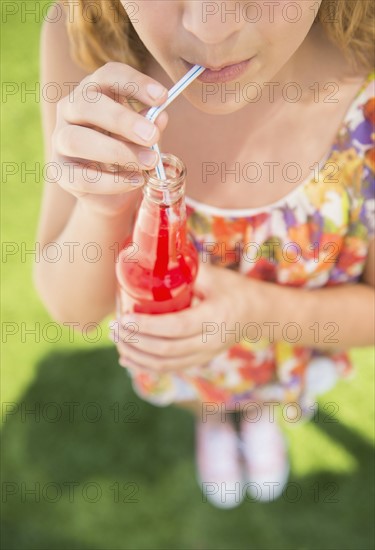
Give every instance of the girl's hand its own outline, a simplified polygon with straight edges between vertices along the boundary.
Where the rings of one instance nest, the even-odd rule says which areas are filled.
[[[117,344],[121,366],[135,370],[160,372],[177,371],[195,366],[202,366],[218,355],[238,342],[238,333],[224,333],[235,329],[235,323],[242,323],[248,315],[250,304],[244,304],[242,289],[244,284],[250,282],[243,275],[224,268],[201,262],[195,287],[196,293],[204,297],[198,304],[180,312],[159,315],[133,314],[110,324],[112,340]]]
[[[149,149],[154,144],[159,141],[161,133],[166,127],[168,117],[165,110],[158,118],[154,125],[143,116],[148,108],[139,113],[132,109],[130,101],[136,100],[151,107],[162,104],[167,98],[167,89],[153,79],[125,64],[112,62],[105,65],[84,79],[70,94],[59,102],[57,108],[57,121],[53,137],[53,162],[59,165],[59,184],[67,191],[99,211],[115,215],[123,210],[128,201],[126,194],[130,191],[140,187],[143,182],[141,171],[155,167],[157,160],[157,154]]]

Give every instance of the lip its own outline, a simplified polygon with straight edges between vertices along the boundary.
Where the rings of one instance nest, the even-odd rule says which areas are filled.
[[[243,75],[248,68],[253,58],[246,59],[247,60],[237,63],[225,66],[217,69],[208,68],[196,79],[202,82],[209,83],[222,83],[231,81]],[[183,62],[187,69],[191,69],[194,65],[181,58]]]

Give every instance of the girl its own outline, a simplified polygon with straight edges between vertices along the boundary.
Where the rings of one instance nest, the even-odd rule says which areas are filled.
[[[56,105],[46,102],[42,105],[47,159],[60,167],[59,184],[46,182],[38,236],[43,247],[55,240],[65,252],[58,263],[39,262],[35,267],[36,286],[51,315],[61,322],[75,322],[78,329],[88,323],[98,322],[115,310],[115,243],[122,243],[131,230],[143,183],[142,171],[155,166],[157,160],[150,147],[158,141],[162,151],[174,153],[188,166],[187,199],[189,228],[201,256],[197,288],[205,297],[198,305],[178,313],[159,315],[138,315],[120,320],[119,363],[129,371],[138,395],[159,406],[178,402],[196,413],[198,477],[209,500],[220,507],[234,507],[246,495],[269,501],[281,494],[288,475],[287,444],[274,418],[274,406],[281,403],[291,422],[312,414],[314,399],[352,371],[347,349],[373,344],[374,252],[374,147],[373,142],[374,104],[373,79],[370,75],[374,5],[370,0],[308,0],[301,2],[205,2],[197,0],[155,1],[82,0],[66,3],[53,5],[42,34],[42,83],[58,82],[66,96]],[[163,104],[169,88],[196,62],[208,68],[153,125],[142,116],[152,106]],[[91,264],[80,253],[71,261],[68,242],[80,247],[91,241],[100,244],[101,259]],[[129,342],[124,326],[129,320],[137,323],[137,342]],[[220,413],[241,411],[239,431]],[[125,167],[137,165],[136,179]],[[102,167],[99,180],[93,161]]]

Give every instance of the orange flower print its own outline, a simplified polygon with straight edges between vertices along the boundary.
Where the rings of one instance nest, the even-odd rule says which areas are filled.
[[[375,97],[371,97],[365,104],[363,108],[364,115],[366,119],[374,125],[375,125]]]

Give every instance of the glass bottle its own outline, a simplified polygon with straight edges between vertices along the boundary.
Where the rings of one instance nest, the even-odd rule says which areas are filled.
[[[144,172],[145,182],[143,189],[143,198],[137,214],[132,234],[126,241],[119,255],[116,270],[118,284],[117,301],[117,312],[118,318],[127,313],[136,312],[152,314],[166,313],[183,310],[191,305],[193,297],[193,288],[198,269],[198,254],[188,233],[186,222],[185,192],[186,168],[183,162],[177,157],[171,154],[161,153],[162,160],[166,174],[166,180],[158,179],[155,169]]]

